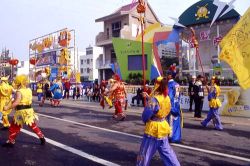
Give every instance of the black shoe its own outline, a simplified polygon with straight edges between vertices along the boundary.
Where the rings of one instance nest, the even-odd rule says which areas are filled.
[[[14,144],[9,142],[7,142],[3,144],[2,147],[11,148],[15,147],[14,146]]]
[[[44,137],[42,138],[40,138],[40,143],[41,145],[45,145],[46,141]]]

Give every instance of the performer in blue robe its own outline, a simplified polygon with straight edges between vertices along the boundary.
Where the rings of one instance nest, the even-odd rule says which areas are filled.
[[[173,80],[173,73],[172,71],[168,71],[167,76],[169,80],[168,83],[168,94],[170,98],[171,104],[171,111],[168,117],[168,121],[171,127],[172,131],[170,135],[170,139],[169,140],[170,142],[179,143],[181,142],[182,134],[182,113],[180,107],[180,99],[179,88],[179,84]]]
[[[62,98],[62,87],[61,87],[59,82],[54,82],[50,89],[50,91],[51,91],[53,95],[52,100],[52,104],[53,106],[57,106],[59,105]]]
[[[143,113],[142,115],[142,119],[145,125],[144,133],[139,153],[137,157],[137,161],[136,166],[149,166],[152,158],[154,154],[158,151],[161,158],[164,166],[181,166],[177,158],[175,153],[170,145],[168,140],[168,136],[170,133],[170,127],[166,119],[167,116],[170,112],[171,106],[169,97],[167,91],[168,82],[167,78],[161,78],[161,80],[157,79],[154,90],[154,93],[146,97],[149,97]]]
[[[221,102],[218,97],[219,97],[221,91],[219,86],[219,82],[217,78],[216,77],[212,77],[210,90],[207,86],[208,94],[209,107],[210,109],[207,115],[207,118],[202,121],[201,124],[202,126],[207,127],[207,126],[212,119],[214,126],[216,130],[223,130],[223,128],[219,114],[219,107],[221,107]]]

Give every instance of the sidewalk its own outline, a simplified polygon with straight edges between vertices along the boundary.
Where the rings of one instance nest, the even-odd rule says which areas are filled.
[[[222,123],[226,124],[237,125],[241,125],[250,126],[250,118],[244,117],[223,116],[222,116],[221,117]],[[98,108],[99,107],[101,108],[99,104],[99,102],[89,102],[85,100],[81,99],[77,100],[73,100],[72,98],[69,99],[68,100],[66,99],[62,100],[61,104],[68,104],[73,105],[75,102],[76,106],[78,106],[82,105],[83,107],[87,105],[89,105],[94,106]],[[140,116],[143,111],[143,107],[132,106],[128,106],[127,110],[125,111],[128,112],[133,113],[139,116]],[[192,116],[194,116],[194,112],[188,112],[187,110],[183,110],[184,119],[187,119],[195,121],[201,121],[202,119],[197,119]],[[206,112],[202,112],[203,119],[204,118],[206,118],[207,113]],[[37,97],[33,97],[33,101],[37,101]]]

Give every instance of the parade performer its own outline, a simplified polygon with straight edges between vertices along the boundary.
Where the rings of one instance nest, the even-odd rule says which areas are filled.
[[[38,82],[37,85],[37,93],[38,101],[41,101],[43,94],[43,87],[42,80]]]
[[[100,104],[104,110],[105,107],[105,97],[107,97],[108,90],[106,86],[106,81],[104,80],[103,79],[100,85],[100,93],[101,91],[100,96]]]
[[[53,84],[50,88],[50,90],[52,94],[52,106],[56,106],[55,107],[59,106],[60,102],[62,99],[62,92],[63,90],[62,85],[59,79],[55,80],[54,80]]]
[[[45,100],[49,100],[51,103],[52,105],[52,94],[50,90],[50,82],[47,80],[46,79],[43,87],[43,97],[41,103],[40,102],[39,106],[43,106],[43,105],[45,102]]]
[[[120,80],[120,78],[118,74],[114,74],[113,77],[113,78],[115,81],[114,85],[113,85],[109,91],[109,95],[113,95],[114,99],[113,99],[115,110],[115,114],[114,112],[113,118],[117,120],[124,120],[126,116],[123,111],[122,107],[125,107],[126,105],[126,99],[125,99],[127,95],[126,92],[124,83]]]
[[[168,71],[167,75],[168,79],[168,85],[169,95],[171,103],[171,111],[168,117],[168,121],[171,127],[172,131],[172,132],[170,136],[170,141],[172,142],[179,143],[181,142],[182,134],[182,120],[183,122],[182,112],[180,106],[180,99],[179,88],[180,88],[178,83],[174,81],[173,76],[174,75],[175,75],[172,71]]]
[[[28,83],[28,79],[27,76],[23,75],[18,75],[20,76],[17,76],[14,82],[17,89],[15,97],[13,103],[12,101],[12,105],[4,106],[4,111],[15,108],[15,110],[16,110],[14,115],[13,120],[9,129],[9,136],[7,142],[2,146],[7,147],[12,147],[15,143],[15,139],[23,125],[25,124],[29,126],[36,134],[39,138],[42,146],[43,145],[45,144],[45,139],[43,134],[35,122],[35,119],[39,119],[38,118],[33,109],[31,106],[32,102],[32,92],[30,88],[27,88]]]
[[[155,89],[155,94],[148,98],[147,106],[144,109],[142,116],[142,121],[146,124],[142,141],[139,153],[137,157],[137,166],[149,166],[150,162],[157,149],[159,153],[162,160],[163,160],[164,166],[179,166],[180,164],[177,158],[175,153],[171,147],[168,141],[168,136],[171,132],[171,128],[165,118],[170,114],[171,104],[170,99],[168,95],[168,82],[167,78],[163,78],[161,77],[158,81],[158,84],[161,79],[159,88]]]
[[[2,114],[3,127],[2,129],[4,130],[9,128],[10,126],[9,119],[8,121],[8,116],[11,112],[11,109],[5,110],[5,111],[3,110],[4,106],[12,104],[11,103],[13,87],[8,84],[8,77],[1,77],[0,92],[0,111]]]
[[[209,109],[210,107],[208,114],[207,113],[207,118],[201,122],[201,125],[205,127],[207,127],[208,123],[212,120],[213,120],[213,122],[215,129],[219,130],[223,130],[223,126],[222,126],[219,114],[219,107],[221,107],[221,102],[218,97],[219,96],[221,91],[219,86],[219,82],[217,78],[216,77],[212,77],[210,90],[208,86],[207,87],[208,93]]]
[[[109,93],[109,95],[108,96],[104,96],[105,101],[109,106],[109,108],[112,108],[113,107],[113,103],[114,95],[113,93]],[[107,89],[111,89],[115,83],[117,81],[115,80],[111,78],[111,79],[108,80],[108,84],[109,88]]]

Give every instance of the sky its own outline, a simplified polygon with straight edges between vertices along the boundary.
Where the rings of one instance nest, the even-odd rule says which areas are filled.
[[[76,34],[76,45],[80,51],[84,51],[89,45],[95,45],[95,38],[97,34],[103,30],[103,23],[95,23],[95,19],[111,14],[120,7],[127,4],[131,4],[132,0],[0,0],[0,51],[6,47],[12,53],[14,57],[20,60],[28,60],[29,54],[29,41],[33,39],[64,28],[74,29]],[[173,17],[177,18],[189,7],[200,0],[148,0],[152,8],[162,23],[167,24],[175,24],[169,17]],[[250,6],[250,0],[236,0],[234,4],[236,10],[242,15]],[[231,0],[221,0],[228,3]]]

